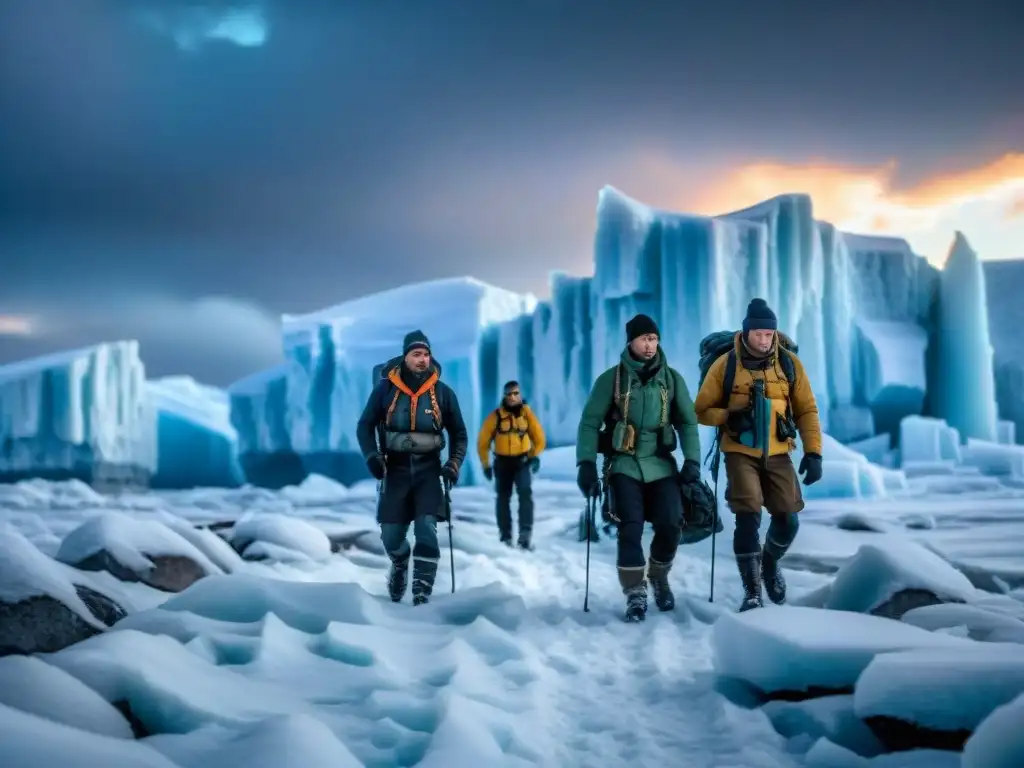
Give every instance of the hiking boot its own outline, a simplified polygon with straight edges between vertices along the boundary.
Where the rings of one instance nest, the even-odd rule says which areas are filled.
[[[655,603],[660,611],[669,611],[675,608],[675,598],[668,581],[668,575],[672,567],[672,563],[662,563],[651,558],[648,562],[648,580],[652,588]]]
[[[391,600],[396,603],[401,602],[407,589],[408,577],[408,559],[396,562],[392,560],[387,580],[387,586],[389,595]]]
[[[737,555],[736,559],[744,590],[744,598],[738,612],[744,612],[751,609],[764,607],[761,589],[761,553],[745,555]]]
[[[413,558],[413,578],[412,585],[413,605],[420,605],[426,603],[431,595],[438,567],[437,561],[420,558]]]
[[[500,543],[510,548],[513,546],[511,536],[502,536],[500,539]]]
[[[520,532],[517,543],[517,546],[521,549],[527,551],[532,551],[533,549],[530,532]]]
[[[627,601],[625,615],[625,621],[630,622],[640,622],[645,620],[647,611],[647,593],[646,586],[642,584],[638,587],[633,588],[625,594]]]
[[[786,599],[786,583],[781,570],[778,557],[766,543],[762,553],[761,572],[766,594],[771,601],[778,605],[784,604]]]

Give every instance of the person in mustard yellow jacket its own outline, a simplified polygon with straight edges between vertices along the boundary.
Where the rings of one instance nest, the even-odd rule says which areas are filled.
[[[532,549],[532,532],[534,517],[531,476],[540,469],[539,455],[543,452],[546,442],[545,434],[536,416],[523,399],[519,382],[510,381],[505,384],[503,400],[499,407],[488,415],[481,428],[477,443],[479,457],[487,480],[494,480],[497,492],[496,515],[501,542],[512,546],[512,528],[511,497],[514,488],[518,497],[518,512],[519,532],[517,543],[521,549]],[[492,465],[490,452],[493,443],[494,460]]]

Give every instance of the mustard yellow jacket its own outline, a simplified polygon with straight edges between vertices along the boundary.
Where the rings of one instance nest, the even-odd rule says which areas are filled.
[[[502,406],[489,414],[482,425],[477,442],[478,455],[482,466],[486,468],[491,464],[490,449],[493,442],[495,454],[499,456],[521,456],[526,455],[532,458],[540,455],[546,446],[546,437],[539,421],[528,405],[524,403],[517,417]]]

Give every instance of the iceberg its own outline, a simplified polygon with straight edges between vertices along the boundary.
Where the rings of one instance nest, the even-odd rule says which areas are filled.
[[[962,234],[957,232],[946,264],[941,274],[939,308],[940,321],[936,336],[936,374],[932,383],[933,391],[934,415],[941,418],[958,431],[963,440],[970,438],[992,442],[997,440],[993,357],[986,306],[986,289],[984,276],[977,255]]]
[[[400,353],[403,335],[417,328],[427,333],[434,355],[443,368],[442,379],[455,390],[469,431],[474,434],[487,411],[496,406],[499,373],[508,370],[493,353],[497,350],[489,329],[519,318],[530,330],[537,298],[504,290],[467,277],[410,284],[303,315],[284,315],[281,323],[286,364],[282,367],[246,379],[230,386],[232,422],[239,434],[242,466],[249,482],[277,487],[297,484],[311,472],[349,483],[368,476],[355,438],[356,423],[374,384],[373,368]],[[462,481],[471,485],[481,472],[474,451],[469,451]]]
[[[227,393],[217,388],[201,384],[185,375],[146,381],[145,389],[148,400],[157,417],[157,468],[151,480],[151,487],[174,489],[201,487],[235,487],[241,484],[243,477],[238,460],[238,435],[230,420],[230,407]]]
[[[0,481],[9,482],[31,477],[57,480],[78,479],[99,487],[142,487],[148,484],[157,462],[156,416],[146,398],[144,368],[136,341],[118,341],[39,357],[0,367]]]
[[[924,407],[927,385],[925,358],[929,335],[923,327],[912,322],[887,321],[858,319],[855,324],[857,342],[853,363],[857,385],[856,398],[869,406],[875,431],[895,435],[903,417],[920,414]]]

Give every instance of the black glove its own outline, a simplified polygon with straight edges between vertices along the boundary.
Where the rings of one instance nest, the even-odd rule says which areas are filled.
[[[483,473],[485,477],[488,481],[492,481],[494,474],[492,467],[488,466],[483,468]]]
[[[532,457],[529,461],[530,469],[533,474],[537,474],[540,468],[540,459],[537,457]]]
[[[691,484],[701,479],[701,471],[699,462],[692,460],[685,460],[679,475],[679,480],[680,484]]]
[[[382,455],[375,453],[366,458],[366,462],[367,468],[371,475],[378,481],[383,479],[385,475],[385,465]]]
[[[446,461],[441,470],[441,476],[451,487],[457,484],[459,477],[459,467],[458,463],[451,459]]]
[[[600,481],[597,469],[596,463],[592,461],[583,461],[578,464],[578,469],[577,484],[582,494],[587,498],[596,497],[600,495]]]
[[[819,454],[813,453],[805,453],[801,461],[798,472],[804,476],[803,484],[807,486],[812,485],[820,480],[822,476],[822,458]]]
[[[750,431],[753,427],[753,421],[749,409],[729,412],[726,423],[726,431],[731,435],[738,435],[744,432]]]

